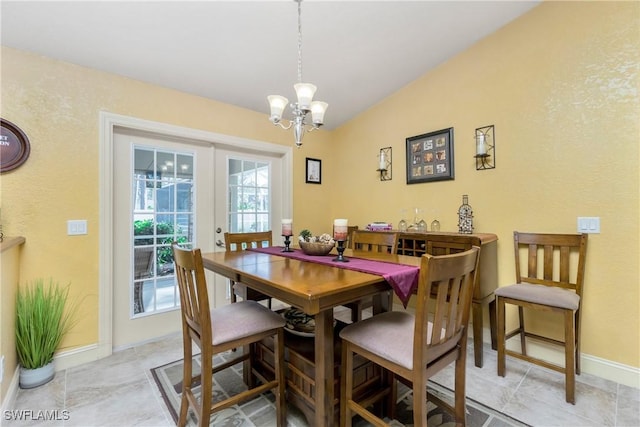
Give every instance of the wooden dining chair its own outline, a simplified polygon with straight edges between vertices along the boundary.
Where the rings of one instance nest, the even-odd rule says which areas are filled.
[[[466,422],[465,397],[467,335],[470,312],[470,308],[479,260],[480,248],[475,246],[469,250],[456,254],[437,256],[425,254],[421,259],[415,315],[405,311],[394,311],[386,312],[347,326],[339,333],[342,340],[341,395],[341,426],[351,427],[354,414],[360,415],[366,422],[376,426],[388,425],[371,411],[371,407],[384,399],[390,400],[389,417],[394,418],[398,379],[412,386],[414,426],[427,426],[427,379],[455,361],[455,403],[453,407],[430,394],[430,399],[453,412],[457,426],[464,426]],[[357,403],[353,398],[353,379],[354,357],[356,353],[389,371],[393,378],[390,387],[377,391]]]
[[[359,251],[376,252],[380,252],[393,254],[397,253],[399,233],[377,232],[354,229],[351,236],[352,244],[352,249]],[[359,300],[344,305],[351,310],[351,319],[353,323],[362,319],[362,314],[365,309],[369,307],[374,307],[374,313],[381,311],[380,307],[376,307],[376,304],[383,304],[382,299],[387,299],[383,302],[391,308],[393,294],[388,290],[373,297]]]
[[[522,233],[515,231],[514,238],[516,284],[498,288],[495,292],[496,298],[498,359],[497,364],[498,375],[504,377],[506,373],[505,360],[507,354],[565,374],[565,396],[567,402],[575,404],[575,375],[580,373],[580,312],[583,288],[588,234],[560,234]],[[555,312],[562,317],[564,325],[564,341],[524,330],[524,308],[540,311],[545,316]],[[527,355],[526,341],[528,337],[564,347],[565,359],[564,367]],[[519,327],[509,333],[505,331],[505,304],[512,304],[518,306]],[[519,335],[521,344],[521,353],[506,349],[506,340]]]
[[[250,248],[263,247],[268,247],[272,246],[272,231],[262,232],[231,233],[227,232],[224,233],[225,247],[227,252],[242,251]],[[241,283],[230,280],[230,293],[231,303],[235,303],[238,296],[244,300],[250,300],[261,301],[266,300],[269,308],[273,307],[271,297],[248,287]]]
[[[355,225],[353,226],[348,226],[347,235],[347,248],[349,249],[353,249],[353,238],[352,240],[353,233],[354,231],[359,229],[359,226]]]
[[[245,300],[210,310],[207,288],[200,249],[189,250],[180,248],[174,242],[172,246],[177,280],[179,286],[183,332],[184,364],[182,396],[178,426],[186,426],[189,408],[193,409],[199,426],[209,426],[211,414],[254,397],[269,390],[273,390],[275,395],[277,426],[286,426],[285,380],[284,363],[284,343],[283,330],[285,322],[282,317],[255,301]],[[246,362],[251,360],[249,352],[238,355],[217,366],[213,366],[214,355],[239,347],[252,345],[269,336],[274,336],[274,378],[266,378]],[[213,376],[217,373],[233,366],[243,361],[260,381],[259,385],[237,393],[224,399],[213,401]],[[194,383],[193,370],[193,343],[201,350],[200,396],[194,391],[198,384]]]

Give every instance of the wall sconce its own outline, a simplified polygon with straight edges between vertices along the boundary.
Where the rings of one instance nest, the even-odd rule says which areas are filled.
[[[475,156],[476,162],[476,170],[495,169],[495,148],[494,125],[484,127],[475,129],[476,152]]]
[[[392,147],[380,148],[379,163],[377,171],[380,173],[380,181],[387,181],[392,179]]]

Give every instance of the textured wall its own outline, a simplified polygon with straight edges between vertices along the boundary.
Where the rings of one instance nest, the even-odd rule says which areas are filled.
[[[602,233],[589,236],[583,323],[583,352],[636,367],[640,366],[639,293],[639,208],[640,76],[640,2],[545,2],[535,9],[409,85],[334,132],[334,143],[345,153],[336,160],[341,188],[333,202],[334,214],[350,218],[350,222],[363,225],[376,220],[399,222],[401,209],[424,208],[427,223],[438,217],[442,230],[457,231],[457,210],[465,193],[474,209],[476,231],[496,233],[499,237],[499,284],[508,284],[514,277],[512,231],[575,232],[577,216],[600,216]],[[455,180],[411,185],[405,183],[405,138],[454,126]],[[496,144],[496,170],[475,171],[474,128],[495,124]],[[380,182],[375,171],[378,149],[393,146],[393,181]],[[548,330],[551,326],[536,317],[534,326]],[[612,328],[623,328],[625,333],[613,333]]]
[[[63,343],[63,348],[96,343],[98,338],[99,228],[99,111],[105,111],[169,124],[293,146],[293,135],[273,126],[265,115],[221,103],[105,73],[3,47],[2,52],[2,116],[22,128],[31,140],[31,155],[23,166],[0,177],[3,229],[6,235],[22,235],[28,240],[22,251],[21,284],[38,277],[53,278],[63,283],[72,283],[72,297],[84,298],[80,313],[82,321],[72,330]],[[321,131],[306,136],[304,150],[294,150],[294,200],[299,202],[294,208],[294,218],[302,218],[310,204],[305,199],[322,201],[321,185],[307,193],[304,182],[304,156],[326,158],[328,133]],[[88,219],[88,235],[67,236],[66,221],[70,219]],[[321,224],[321,214],[308,221],[312,224]],[[323,179],[330,173],[325,169]]]

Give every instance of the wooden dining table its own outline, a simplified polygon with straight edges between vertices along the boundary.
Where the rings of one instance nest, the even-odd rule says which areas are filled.
[[[336,422],[334,410],[335,399],[334,346],[334,307],[378,294],[392,289],[382,276],[348,269],[335,266],[288,258],[282,256],[251,251],[217,252],[203,254],[203,263],[205,268],[263,293],[301,310],[315,319],[314,349],[315,353],[315,418],[313,424],[317,426],[333,426]],[[420,258],[411,256],[384,254],[345,250],[347,259],[351,256],[414,266],[420,266]],[[388,304],[383,301],[380,310],[389,310]]]

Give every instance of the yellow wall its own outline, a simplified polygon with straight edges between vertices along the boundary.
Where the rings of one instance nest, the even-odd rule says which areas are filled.
[[[640,3],[597,3],[546,3],[414,82],[334,132],[321,131],[306,135],[304,148],[294,151],[294,222],[319,233],[331,230],[331,218],[344,217],[361,226],[375,220],[399,221],[401,208],[421,207],[429,222],[437,215],[443,230],[456,230],[456,212],[463,194],[469,194],[477,231],[499,234],[499,282],[506,283],[514,277],[510,241],[512,230],[576,231],[576,216],[601,216],[602,234],[590,236],[583,327],[583,352],[631,366],[639,367],[638,220],[638,142],[640,137],[637,68],[640,46],[637,22]],[[2,116],[20,126],[30,138],[32,151],[27,164],[0,177],[4,234],[25,236],[27,241],[22,251],[21,282],[47,276],[72,285],[74,295],[85,297],[81,321],[63,345],[73,347],[97,342],[99,228],[98,183],[98,111],[104,111],[225,134],[291,145],[292,135],[272,126],[264,114],[2,47]],[[406,186],[404,174],[405,137],[454,126],[456,180]],[[491,124],[496,126],[497,169],[489,171],[474,171],[474,128]],[[380,182],[375,171],[378,148],[393,146],[393,181]],[[304,184],[304,157],[323,159],[322,185]],[[89,235],[66,236],[66,220],[87,218]]]
[[[96,343],[98,338],[99,220],[99,111],[105,111],[160,122],[225,134],[289,145],[293,145],[293,132],[285,132],[271,125],[263,114],[117,76],[3,47],[2,52],[2,117],[16,124],[29,136],[32,154],[23,166],[1,176],[2,221],[5,235],[24,235],[27,242],[22,250],[21,276],[23,284],[39,277],[52,278],[63,283],[72,283],[72,297],[83,298],[81,313],[82,320],[64,340],[63,347],[71,347]],[[326,202],[326,196],[320,194],[323,186],[304,185],[304,156],[325,158],[329,133],[322,131],[306,135],[304,149],[294,151],[294,199],[302,202],[306,197]],[[66,221],[70,219],[88,219],[88,232],[87,236],[67,236]],[[313,214],[312,204],[303,202],[294,207],[294,218]]]
[[[361,226],[375,220],[399,222],[401,208],[423,208],[428,224],[437,217],[443,231],[457,231],[457,210],[465,193],[474,211],[475,231],[498,234],[499,284],[507,284],[514,279],[512,231],[576,232],[577,216],[600,216],[602,233],[589,236],[582,326],[583,352],[588,354],[636,367],[640,366],[639,293],[639,198],[640,88],[638,70],[640,62],[640,2],[553,2],[544,4],[409,85],[334,132],[332,144],[344,154],[334,159],[340,185],[332,204],[334,216],[342,216]],[[440,182],[406,185],[405,138],[454,126],[455,180]],[[475,171],[474,128],[495,124],[496,144],[496,169]],[[378,149],[393,146],[393,181],[380,182],[376,170]]]

